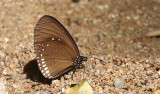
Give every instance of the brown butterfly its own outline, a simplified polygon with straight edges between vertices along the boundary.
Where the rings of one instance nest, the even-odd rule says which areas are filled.
[[[38,64],[40,70],[44,77],[50,79],[55,78],[74,68],[78,68],[78,67],[82,66],[82,61],[87,61],[87,57],[80,56],[79,50],[75,42],[72,37],[62,24],[59,21],[52,17],[47,15],[46,15],[42,17],[41,17],[36,26],[34,32],[34,47]]]

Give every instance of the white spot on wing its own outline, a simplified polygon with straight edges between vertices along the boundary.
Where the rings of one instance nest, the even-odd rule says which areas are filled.
[[[41,67],[46,67],[46,64],[45,64]]]
[[[46,45],[49,46],[49,44]]]
[[[41,63],[44,64],[46,62],[44,61]]]
[[[60,38],[57,40],[60,41]]]
[[[54,38],[51,39],[54,40]]]
[[[41,54],[41,58],[43,55],[44,54]]]
[[[45,67],[44,70],[47,70],[48,68],[49,67]]]
[[[43,58],[40,60],[43,61],[45,59]]]
[[[48,71],[50,70],[46,71],[47,74],[50,72]]]

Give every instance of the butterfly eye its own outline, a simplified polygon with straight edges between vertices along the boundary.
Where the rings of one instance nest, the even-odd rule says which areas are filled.
[[[73,67],[76,68],[80,67],[82,64],[82,62],[87,60],[87,57],[80,56],[79,50],[76,43],[72,37],[62,24],[59,21],[52,17],[47,15],[46,15],[42,17],[41,17],[36,26],[34,32],[34,47],[37,59],[38,65],[39,68],[44,77],[50,79],[55,78],[72,69]],[[62,41],[64,42],[61,42]]]

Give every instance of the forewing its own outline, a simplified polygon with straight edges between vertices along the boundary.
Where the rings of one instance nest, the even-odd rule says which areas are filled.
[[[38,51],[39,55],[38,53],[37,59],[39,68],[40,69],[42,74],[43,74],[43,76],[50,79],[50,78],[54,78],[58,76],[71,69],[72,67],[72,59],[69,54],[68,51],[71,49],[65,48],[64,50],[64,46],[63,41],[58,42],[60,41],[51,40],[53,41],[48,41],[43,43]]]
[[[55,39],[59,40],[63,40],[64,44],[70,48],[72,53],[73,53],[73,56],[71,57],[78,56],[79,56],[79,51],[77,46],[75,42],[69,33],[65,28],[59,21],[54,18],[50,16],[46,15],[47,16],[43,16],[38,22],[35,28],[34,33],[34,43],[35,53],[38,53],[39,48],[40,50],[40,45],[44,42],[51,40],[55,40]]]

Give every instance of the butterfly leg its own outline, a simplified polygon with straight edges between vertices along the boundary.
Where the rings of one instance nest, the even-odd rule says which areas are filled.
[[[75,75],[76,68],[71,69],[73,70],[71,76],[72,80],[75,80],[72,78],[76,76]]]

